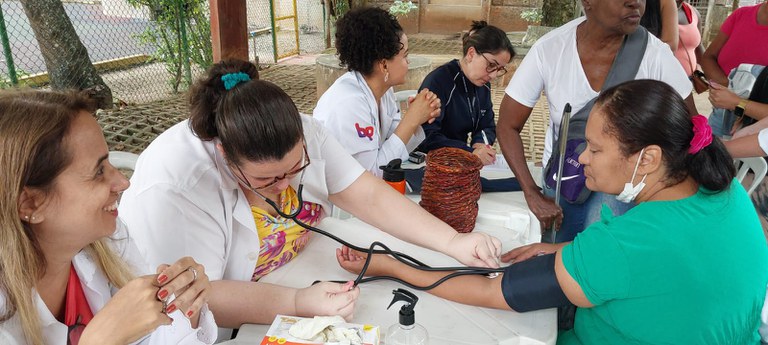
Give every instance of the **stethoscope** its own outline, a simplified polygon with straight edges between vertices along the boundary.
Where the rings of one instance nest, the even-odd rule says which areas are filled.
[[[293,221],[298,225],[307,230],[319,233],[330,238],[339,243],[356,251],[369,253],[361,271],[354,281],[354,286],[364,283],[380,280],[388,280],[396,282],[416,290],[424,291],[433,289],[447,280],[456,277],[466,275],[484,275],[490,278],[495,278],[500,273],[504,271],[504,268],[460,267],[431,267],[408,255],[391,249],[382,243],[377,241],[372,242],[368,249],[353,245],[338,237],[328,232],[314,226],[305,223],[297,218],[302,209],[303,201],[302,194],[304,185],[303,183],[305,170],[301,174],[297,192],[298,207],[290,213],[286,213],[281,210],[275,202],[260,193],[250,186],[245,185],[245,187],[252,191],[273,208],[279,216]],[[425,271],[440,272],[444,272],[453,271],[453,273],[446,275],[432,284],[425,286],[417,286],[398,278],[390,276],[380,276],[364,277],[365,273],[374,254],[384,254],[389,255],[401,262],[413,268]],[[337,283],[346,283],[346,281],[331,281]],[[380,250],[374,249],[381,246]]]

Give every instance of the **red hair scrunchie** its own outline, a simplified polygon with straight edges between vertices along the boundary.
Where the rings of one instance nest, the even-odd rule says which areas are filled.
[[[692,117],[693,129],[694,134],[690,144],[688,151],[689,154],[695,154],[705,147],[712,143],[713,139],[711,126],[710,128],[707,118],[699,114]]]

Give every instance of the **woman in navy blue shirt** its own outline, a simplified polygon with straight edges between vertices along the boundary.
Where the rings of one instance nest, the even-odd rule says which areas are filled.
[[[496,151],[491,147],[496,137],[494,114],[491,98],[490,81],[506,73],[506,66],[516,54],[504,31],[483,21],[474,21],[469,32],[462,37],[463,45],[463,58],[455,59],[439,67],[430,73],[421,84],[420,89],[427,88],[436,94],[443,104],[440,115],[434,122],[422,124],[426,138],[416,150],[428,153],[432,150],[443,147],[455,147],[464,149],[478,156],[485,165],[491,164],[495,161]]]

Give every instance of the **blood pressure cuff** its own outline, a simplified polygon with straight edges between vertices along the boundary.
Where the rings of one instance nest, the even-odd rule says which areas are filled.
[[[555,253],[534,257],[530,259],[513,264],[505,268],[502,278],[502,293],[507,303],[513,310],[521,312],[565,306],[570,304],[557,280],[555,272]]]

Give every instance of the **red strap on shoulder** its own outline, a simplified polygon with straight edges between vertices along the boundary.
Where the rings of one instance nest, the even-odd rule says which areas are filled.
[[[692,23],[692,11],[691,6],[684,2],[680,5],[682,5],[682,8],[686,16],[688,23]]]
[[[87,325],[93,317],[93,314],[86,298],[79,278],[74,268],[74,265],[71,265],[70,274],[68,282],[65,303],[65,315],[64,322],[66,326],[71,326],[77,323],[84,325]]]

